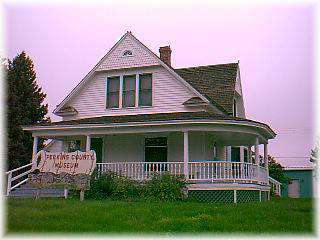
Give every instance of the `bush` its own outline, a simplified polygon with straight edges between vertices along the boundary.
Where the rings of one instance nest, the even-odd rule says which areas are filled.
[[[145,198],[149,200],[172,201],[182,200],[186,199],[186,192],[185,194],[186,186],[186,181],[184,180],[184,176],[178,176],[172,175],[168,173],[165,173],[161,175],[157,174],[154,174],[151,179],[151,180],[146,183],[145,192]]]
[[[144,182],[139,182],[117,174],[113,172],[98,174],[95,172],[91,175],[90,189],[85,192],[85,198],[90,199],[95,199],[97,200],[109,198],[115,200],[121,200],[134,201],[139,200],[164,201],[174,201],[186,199],[185,191],[186,183],[183,176],[175,176],[168,173],[165,173],[161,175],[157,174],[153,175],[150,181]],[[73,191],[69,196],[75,197],[79,197],[78,192]]]

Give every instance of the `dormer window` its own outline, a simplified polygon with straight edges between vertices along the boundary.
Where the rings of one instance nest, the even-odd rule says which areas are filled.
[[[148,107],[152,106],[153,91],[152,86],[153,86],[152,73],[143,73],[145,74],[140,74],[124,75],[107,77],[106,84],[106,108],[112,109],[119,108]]]
[[[152,106],[152,74],[142,74],[140,75],[139,76],[139,106]]]
[[[132,56],[133,55],[132,51],[128,50],[126,50],[123,52],[123,56]]]
[[[108,77],[107,82],[107,98],[106,107],[109,108],[119,108],[119,97],[120,81],[120,77]]]
[[[235,116],[237,116],[237,103],[235,98],[233,101],[233,116],[237,117]]]

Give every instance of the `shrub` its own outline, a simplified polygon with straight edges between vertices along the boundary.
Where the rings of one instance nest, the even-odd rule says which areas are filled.
[[[116,173],[110,172],[99,174],[96,171],[92,174],[90,184],[90,189],[86,191],[85,192],[85,197],[91,199],[104,199],[108,197],[112,196],[117,186],[117,177]]]
[[[151,179],[151,180],[146,183],[145,192],[145,198],[149,200],[172,201],[182,200],[186,199],[186,193],[185,195],[186,185],[186,181],[184,180],[184,176],[178,176],[172,175],[168,173],[165,173],[160,175],[158,174],[154,174]]]
[[[121,200],[134,201],[139,200],[162,201],[174,201],[186,199],[185,189],[186,187],[186,183],[183,176],[175,176],[168,173],[160,174],[154,174],[150,180],[146,182],[139,182],[109,171],[109,172],[99,174],[95,172],[91,175],[90,189],[85,192],[85,199],[94,199],[99,200],[109,198],[115,200]],[[77,198],[79,197],[79,191],[71,191],[69,196]]]

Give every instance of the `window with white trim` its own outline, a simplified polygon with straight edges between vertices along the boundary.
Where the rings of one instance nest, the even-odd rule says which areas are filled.
[[[124,108],[129,107],[134,107],[135,105],[136,86],[136,75],[128,75],[123,77],[123,91],[122,104]]]
[[[137,107],[152,106],[152,76],[151,72],[146,74],[136,74],[120,76],[110,77],[107,78],[106,89],[106,108],[120,108]],[[136,98],[137,100],[137,106],[136,103]],[[120,94],[120,90],[122,91]]]
[[[140,74],[139,77],[139,106],[152,106],[152,74]]]
[[[120,81],[120,77],[108,77],[107,80],[107,96],[106,107],[109,108],[119,108],[119,97]]]

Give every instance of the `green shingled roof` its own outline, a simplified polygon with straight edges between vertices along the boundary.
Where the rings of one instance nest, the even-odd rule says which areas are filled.
[[[206,97],[209,101],[223,112],[228,114],[232,114],[233,110],[233,101],[235,92],[235,88],[238,65],[238,63],[230,63],[228,64],[224,64],[203,66],[186,68],[174,69],[177,74],[179,75],[201,94]]]

